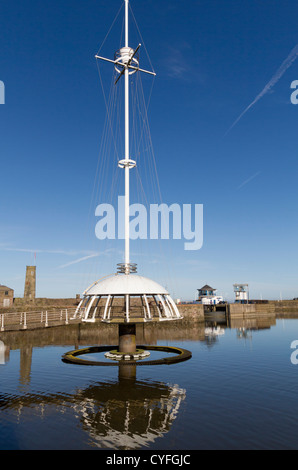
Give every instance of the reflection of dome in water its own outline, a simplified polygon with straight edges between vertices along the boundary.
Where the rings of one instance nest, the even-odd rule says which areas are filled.
[[[76,311],[76,315],[80,315],[84,321],[94,322],[97,318],[103,321],[117,323],[157,321],[173,320],[182,318],[174,302],[165,288],[156,282],[145,277],[135,274],[116,274],[102,280],[98,280],[85,290],[84,295]]]
[[[84,432],[84,438],[76,448],[83,447],[109,449],[138,449],[142,447],[146,447],[170,431],[171,427],[177,416],[182,402],[185,398],[187,392],[178,386],[156,381],[142,381],[134,379],[135,368],[126,364],[121,371],[117,382],[103,383],[98,382],[84,388],[76,389],[72,392],[58,393],[24,393],[9,398],[1,396],[2,404],[9,410],[13,410],[17,414],[21,424],[26,421],[29,412],[32,420],[39,416],[43,421],[48,417],[59,423],[58,415],[63,415],[63,426],[73,423],[74,417],[77,421],[76,427]],[[44,442],[46,449],[53,442],[54,448],[73,448],[74,443],[72,436],[68,433],[58,443],[53,435],[54,441],[49,440]],[[37,448],[41,441],[36,441]],[[133,377],[127,379],[128,373]]]
[[[100,384],[90,387],[79,394],[81,397],[80,404],[75,406],[75,410],[79,415],[84,427],[92,438],[97,446],[101,448],[124,449],[136,449],[147,446],[169,431],[178,413],[181,403],[185,397],[185,391],[176,385],[172,386],[158,382],[158,383],[137,381],[133,382],[133,387],[131,380],[122,380],[115,384]]]

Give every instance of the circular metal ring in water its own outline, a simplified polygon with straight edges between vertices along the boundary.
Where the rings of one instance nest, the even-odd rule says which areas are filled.
[[[134,360],[123,360],[115,362],[114,361],[108,362],[103,362],[79,358],[80,355],[91,354],[101,352],[107,352],[115,349],[118,346],[96,346],[70,351],[64,354],[62,358],[63,362],[72,363],[82,365],[109,366],[118,366],[119,364],[136,365],[157,365],[166,364],[168,365],[188,360],[192,357],[192,353],[189,351],[178,347],[160,346],[152,346],[142,345],[136,347],[139,349],[155,351],[160,351],[177,354],[174,356],[153,360],[142,360],[138,361]]]

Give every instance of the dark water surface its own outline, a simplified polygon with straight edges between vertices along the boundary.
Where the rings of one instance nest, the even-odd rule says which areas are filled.
[[[141,449],[162,450],[227,449],[298,449],[298,366],[293,363],[292,341],[298,340],[298,319],[271,320],[239,322],[229,327],[222,323],[218,330],[210,329],[211,323],[182,327],[169,324],[154,328],[147,327],[138,333],[139,343],[178,346],[192,351],[192,360],[178,364],[153,366],[138,366],[135,370],[116,367],[99,367],[68,364],[61,360],[63,354],[75,348],[103,344],[117,344],[117,331],[111,329],[72,326],[12,333],[6,332],[0,334],[0,449]]]

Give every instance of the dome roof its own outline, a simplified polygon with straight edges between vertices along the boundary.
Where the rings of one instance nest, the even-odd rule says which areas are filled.
[[[168,291],[156,282],[148,278],[140,276],[136,274],[116,274],[111,277],[98,281],[84,291],[84,296],[119,295],[123,295],[127,294],[132,295],[139,295],[148,294],[155,295],[159,294],[164,295],[168,295]]]

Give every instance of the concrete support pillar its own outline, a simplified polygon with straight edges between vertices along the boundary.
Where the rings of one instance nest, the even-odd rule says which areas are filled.
[[[121,352],[131,354],[135,353],[136,349],[136,325],[134,324],[119,324],[119,352]]]

